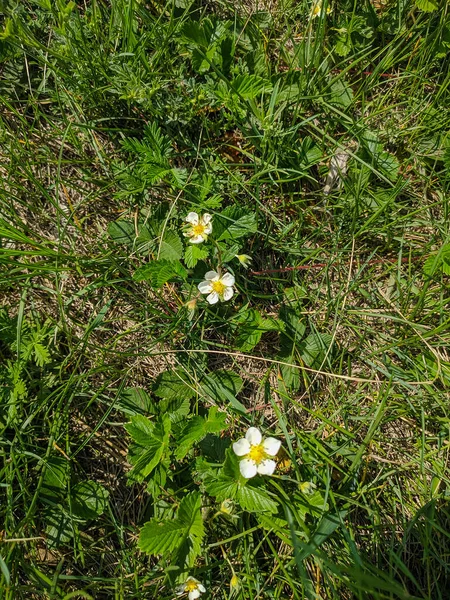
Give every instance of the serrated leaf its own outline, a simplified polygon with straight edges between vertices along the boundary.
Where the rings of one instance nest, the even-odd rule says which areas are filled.
[[[437,0],[415,0],[416,7],[425,12],[432,12],[437,10],[438,8],[438,4]]]
[[[240,413],[245,414],[247,409],[238,401],[236,397],[243,385],[243,381],[237,374],[232,371],[221,369],[205,375],[200,383],[200,388],[199,392],[204,396],[208,397],[218,404],[222,404],[226,400]]]
[[[209,409],[207,419],[197,415],[189,421],[183,430],[175,453],[176,460],[180,460],[184,458],[194,444],[200,441],[209,433],[216,433],[222,431],[226,426],[225,422],[226,414],[218,411],[217,407],[213,407]]]
[[[186,264],[188,268],[194,268],[198,262],[198,261],[203,260],[207,258],[209,253],[207,248],[201,246],[197,244],[189,244],[185,250],[184,259]]]
[[[278,509],[277,503],[271,499],[265,491],[261,488],[254,487],[251,483],[244,486],[240,486],[236,499],[245,511],[258,513],[263,512],[276,513]]]
[[[143,415],[156,413],[156,408],[149,395],[143,388],[136,387],[134,388],[126,388],[121,394],[116,404],[117,409],[128,415],[134,415],[139,414]]]
[[[131,418],[131,422],[125,425],[125,427],[135,443],[130,446],[129,451],[129,460],[133,467],[128,475],[132,480],[141,481],[150,474],[163,459],[168,449],[171,426],[171,422],[168,415],[162,415],[155,423],[140,415],[136,415]]]
[[[248,235],[257,231],[257,221],[255,213],[248,213],[243,215],[238,218],[233,222],[228,221],[226,228],[221,234],[218,238],[218,240],[237,239],[246,235]]]
[[[177,261],[182,257],[183,251],[183,245],[179,236],[174,232],[169,230],[165,232],[163,239],[160,246],[159,256],[160,260],[166,260],[170,262]]]
[[[151,285],[156,288],[160,288],[170,280],[179,277],[185,280],[188,274],[186,270],[179,261],[157,260],[146,264],[137,269],[133,275],[133,279],[138,282],[143,281],[150,281]]]
[[[175,400],[182,399],[189,400],[195,396],[196,392],[186,372],[180,369],[175,369],[162,372],[157,378],[153,390],[154,394],[160,398],[164,398],[170,400]]]
[[[173,553],[175,562],[179,567],[191,567],[201,550],[201,545],[204,535],[204,526],[201,511],[201,496],[199,492],[192,492],[181,501],[176,518],[171,520],[161,521],[154,519],[145,524],[140,533],[138,545],[142,551],[154,556],[161,555],[167,557]]]
[[[270,82],[257,75],[254,74],[246,75],[239,75],[230,83],[235,93],[245,99],[252,99],[260,95],[263,91],[268,92],[272,90],[272,86]]]
[[[305,364],[310,367],[316,366],[320,366],[320,364],[323,360],[327,352],[329,352],[329,347],[332,342],[332,337],[328,334],[313,333],[309,335],[299,347],[299,351],[302,359]]]
[[[103,486],[94,481],[83,481],[74,486],[71,490],[70,497],[70,502],[73,513],[78,517],[85,520],[94,519],[103,514],[106,509],[108,503],[109,493]]]
[[[132,221],[122,220],[109,223],[107,229],[108,234],[115,243],[120,244],[133,245],[135,237],[135,225]]]

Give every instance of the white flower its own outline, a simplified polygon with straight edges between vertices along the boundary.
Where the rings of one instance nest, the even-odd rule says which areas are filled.
[[[281,441],[271,437],[262,440],[262,433],[256,428],[251,426],[244,437],[233,444],[233,449],[236,455],[243,458],[240,462],[240,469],[241,475],[245,478],[252,478],[258,473],[262,475],[272,475],[276,466],[276,462],[270,457],[275,457],[279,450],[281,445]]]
[[[247,269],[252,260],[252,258],[250,255],[244,254],[240,254],[242,255],[235,255],[235,258],[237,258],[242,266]]]
[[[184,234],[184,236],[189,238],[189,243],[198,244],[207,240],[208,235],[212,233],[212,217],[210,214],[206,213],[200,217],[197,213],[191,212],[185,217],[185,221],[189,224]]]
[[[177,592],[177,595],[181,595],[188,592],[188,600],[195,600],[200,597],[201,594],[206,592],[205,587],[199,581],[194,578],[190,576],[187,579],[185,583],[181,586]]]
[[[317,17],[322,14],[322,0],[316,0],[313,5],[312,8],[311,13],[311,17],[309,18],[313,19]],[[331,8],[328,4],[326,11],[326,13],[328,16],[331,12]]]
[[[205,274],[205,281],[201,282],[198,286],[199,291],[203,294],[209,294],[206,298],[207,302],[211,304],[215,304],[219,301],[227,301],[231,299],[234,293],[233,286],[235,282],[235,278],[231,274],[227,273],[221,275],[215,271],[210,271]]]

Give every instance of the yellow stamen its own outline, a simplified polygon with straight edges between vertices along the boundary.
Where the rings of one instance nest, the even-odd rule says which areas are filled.
[[[185,586],[185,591],[188,592],[195,591],[198,587],[198,583],[192,580],[191,580],[187,582]]]
[[[206,228],[206,226],[200,223],[198,224],[193,226],[192,228],[192,232],[195,236],[202,235],[203,235]]]
[[[258,444],[260,445],[256,445],[252,446],[248,454],[248,458],[252,460],[257,464],[260,464],[264,459],[266,455],[266,453],[262,444]]]
[[[219,296],[222,296],[226,288],[226,287],[220,280],[218,281],[211,282],[211,284],[213,291],[219,294]]]

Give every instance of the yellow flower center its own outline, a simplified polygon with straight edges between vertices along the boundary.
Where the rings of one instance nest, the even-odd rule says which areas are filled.
[[[226,287],[220,280],[218,281],[211,282],[211,285],[214,292],[215,292],[221,296],[222,296],[226,288]]]
[[[265,458],[266,454],[266,453],[262,444],[258,444],[260,445],[256,445],[252,446],[247,456],[257,464],[261,463],[264,458]]]
[[[203,224],[201,223],[198,224],[193,226],[192,228],[192,232],[195,236],[202,235],[203,235],[206,228],[207,227]]]
[[[187,582],[185,586],[185,590],[186,592],[190,592],[195,591],[198,587],[198,583],[192,580],[191,580]]]

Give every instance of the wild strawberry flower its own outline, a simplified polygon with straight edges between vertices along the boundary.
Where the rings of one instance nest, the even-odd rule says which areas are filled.
[[[195,600],[200,597],[201,594],[206,592],[205,587],[201,583],[201,582],[194,578],[190,576],[183,585],[182,584],[177,592],[177,595],[181,595],[188,592],[188,600]]]
[[[203,294],[208,294],[206,299],[209,304],[215,304],[219,301],[227,301],[231,299],[234,293],[234,289],[233,286],[235,282],[235,278],[229,273],[225,273],[222,275],[215,271],[210,271],[205,274],[205,281],[198,284],[199,291]]]
[[[233,444],[233,449],[235,454],[242,458],[239,465],[241,475],[245,478],[249,479],[258,474],[263,475],[272,475],[276,467],[276,463],[273,459],[279,451],[282,442],[272,437],[269,437],[263,440],[261,432],[255,427],[250,427],[244,437]]]
[[[316,0],[313,5],[312,7],[311,14],[311,19],[312,19],[316,18],[322,14],[322,0]],[[328,16],[331,12],[331,8],[328,4],[326,11],[326,13]]]
[[[200,216],[195,212],[190,212],[185,218],[185,220],[188,224],[184,236],[189,238],[189,242],[193,244],[198,244],[207,241],[208,235],[212,233],[212,217],[210,214],[206,213]]]

